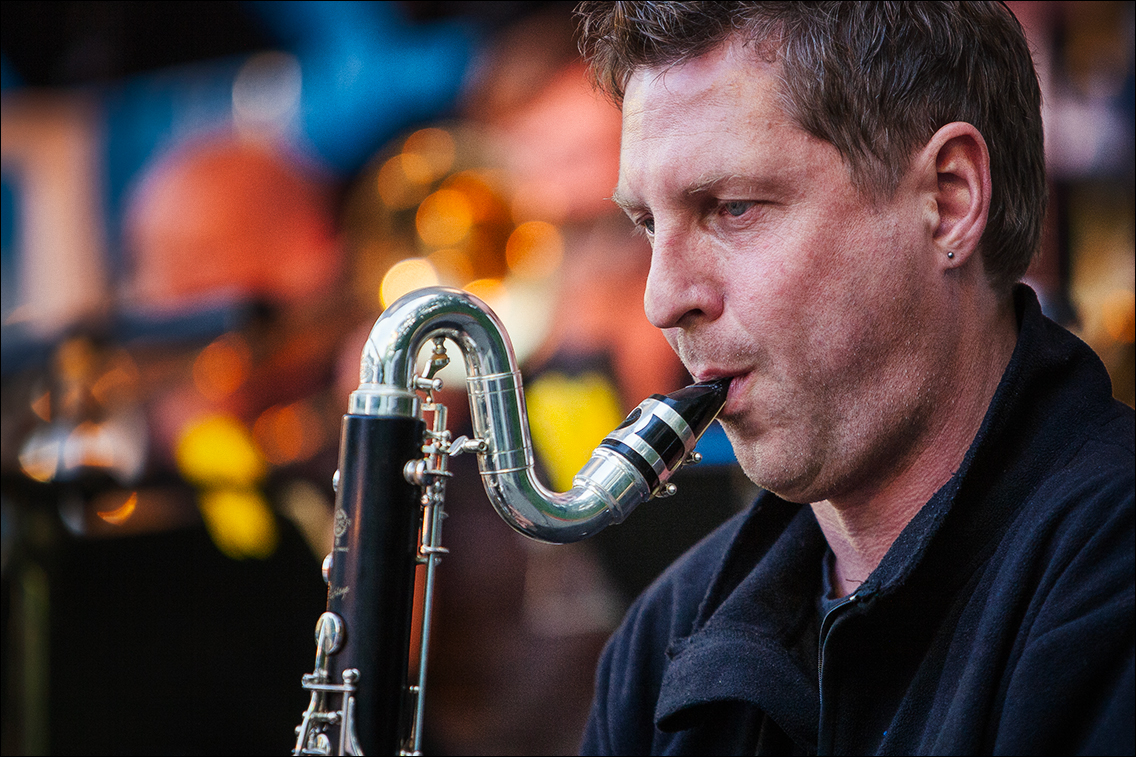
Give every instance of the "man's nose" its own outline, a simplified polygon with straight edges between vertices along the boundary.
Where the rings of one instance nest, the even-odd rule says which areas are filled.
[[[722,313],[722,301],[720,288],[716,283],[716,266],[710,250],[700,248],[697,242],[684,234],[657,228],[644,298],[644,305],[647,318],[656,327],[662,329],[691,327],[701,321],[712,321]]]

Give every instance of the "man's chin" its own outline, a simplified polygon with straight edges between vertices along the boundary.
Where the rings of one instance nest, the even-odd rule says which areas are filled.
[[[767,443],[752,443],[742,446],[730,436],[741,469],[748,479],[760,488],[770,491],[786,501],[804,504],[824,499],[818,492],[819,464],[810,465],[810,461],[802,455],[794,455]]]

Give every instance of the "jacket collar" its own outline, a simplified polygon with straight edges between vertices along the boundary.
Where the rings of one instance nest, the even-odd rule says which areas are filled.
[[[660,730],[673,731],[689,728],[702,718],[701,705],[727,700],[747,701],[770,715],[793,740],[801,744],[815,743],[819,701],[816,667],[816,605],[802,598],[815,596],[820,586],[820,563],[827,546],[810,508],[788,503],[764,491],[736,537],[701,608],[695,633],[676,641],[667,652],[670,661],[663,678],[655,714]],[[813,707],[802,709],[801,702],[813,702]]]

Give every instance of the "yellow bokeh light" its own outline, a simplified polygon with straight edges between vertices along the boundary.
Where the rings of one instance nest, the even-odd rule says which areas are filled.
[[[549,276],[559,269],[563,259],[564,245],[561,233],[554,225],[541,221],[531,221],[522,224],[513,231],[506,244],[506,261],[511,271],[521,277],[531,279],[541,279]]]
[[[619,395],[611,380],[601,374],[590,372],[573,378],[555,371],[541,375],[526,387],[526,397],[533,440],[546,465],[552,486],[561,492],[570,488],[574,476],[589,459],[595,447],[623,417]]]
[[[221,489],[203,492],[199,500],[199,506],[204,522],[211,537],[218,548],[230,558],[239,559],[250,557],[265,559],[273,554],[278,541],[275,519],[269,506],[262,495],[253,490],[231,489]]]
[[[465,193],[452,189],[441,189],[428,196],[419,206],[416,216],[416,226],[419,236],[426,244],[436,247],[452,246],[463,240],[471,231],[473,220],[473,208]]]
[[[385,308],[403,295],[420,288],[434,286],[439,283],[438,274],[434,267],[429,261],[419,258],[411,258],[400,261],[390,268],[384,276],[380,288],[380,297],[381,305]]]
[[[265,476],[266,466],[249,432],[240,421],[229,416],[213,415],[190,424],[182,431],[175,448],[175,458],[180,472],[189,481],[200,486],[248,486]]]
[[[226,398],[238,389],[248,377],[252,362],[251,350],[244,338],[233,332],[220,337],[201,351],[193,363],[192,373],[195,386],[206,399],[216,401]]]

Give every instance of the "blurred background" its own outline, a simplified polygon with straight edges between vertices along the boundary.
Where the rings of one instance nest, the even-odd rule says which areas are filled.
[[[689,378],[641,311],[648,252],[607,200],[617,176],[619,113],[591,91],[576,53],[571,2],[14,2],[2,3],[2,526],[2,753],[258,754],[287,752],[307,699],[299,683],[314,661],[313,627],[327,599],[319,564],[329,550],[340,417],[357,382],[362,344],[382,308],[408,290],[437,283],[465,288],[486,300],[505,321],[522,362],[535,444],[546,481],[561,489],[606,432],[646,395],[681,387]],[[558,547],[532,543],[513,533],[486,503],[469,455],[454,460],[430,662],[425,746],[435,754],[554,754],[575,752],[590,700],[595,658],[630,601],[667,563],[753,497],[719,428],[699,444],[707,462],[679,473],[677,497],[652,503],[587,543]],[[1010,3],[1028,30],[1043,83],[1052,200],[1042,255],[1028,276],[1049,314],[1081,335],[1107,363],[1117,397],[1132,405],[1134,308],[1133,2],[1022,3]],[[460,367],[443,374],[454,435],[468,422]]]

